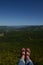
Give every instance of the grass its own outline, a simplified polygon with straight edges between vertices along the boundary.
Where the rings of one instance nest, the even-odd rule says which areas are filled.
[[[15,36],[15,37],[12,36],[14,35],[10,36],[11,34],[6,36],[2,38],[0,38],[0,65],[17,65],[20,58],[20,55],[21,51],[20,51],[22,47],[27,48],[28,46],[31,50],[31,58],[34,64],[35,65],[43,65],[43,37],[42,39],[38,38],[40,39],[36,39],[30,38],[32,39],[29,38],[26,32],[25,31],[25,35],[24,33],[20,34],[22,33],[19,34],[19,32],[17,33],[16,31]],[[17,35],[16,36],[16,34],[17,34]]]

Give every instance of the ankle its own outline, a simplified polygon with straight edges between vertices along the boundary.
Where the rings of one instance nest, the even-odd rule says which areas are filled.
[[[25,55],[22,55],[21,59],[22,57],[23,61],[25,59]]]
[[[29,62],[30,58],[29,56],[28,56],[26,56],[26,60],[28,60]]]

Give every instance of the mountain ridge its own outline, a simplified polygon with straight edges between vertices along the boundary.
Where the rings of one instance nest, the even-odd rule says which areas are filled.
[[[0,31],[43,31],[43,25],[31,25],[29,26],[0,26]]]

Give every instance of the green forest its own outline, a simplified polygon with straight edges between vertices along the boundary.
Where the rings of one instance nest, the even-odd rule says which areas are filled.
[[[21,52],[21,48],[30,48],[31,50],[31,58],[34,64],[35,65],[43,65],[43,31],[26,31],[20,30],[22,31],[14,31],[4,32],[4,35],[2,36],[0,36],[0,65],[18,65],[18,62],[21,56],[20,54]]]

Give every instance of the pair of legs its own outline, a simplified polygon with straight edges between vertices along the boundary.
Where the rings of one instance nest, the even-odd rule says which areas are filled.
[[[26,48],[22,48],[22,52],[21,59],[19,61],[18,65],[33,65],[33,63],[31,59],[30,58],[30,52],[31,52],[29,48],[25,49]],[[25,59],[26,59],[26,60],[25,61]]]

